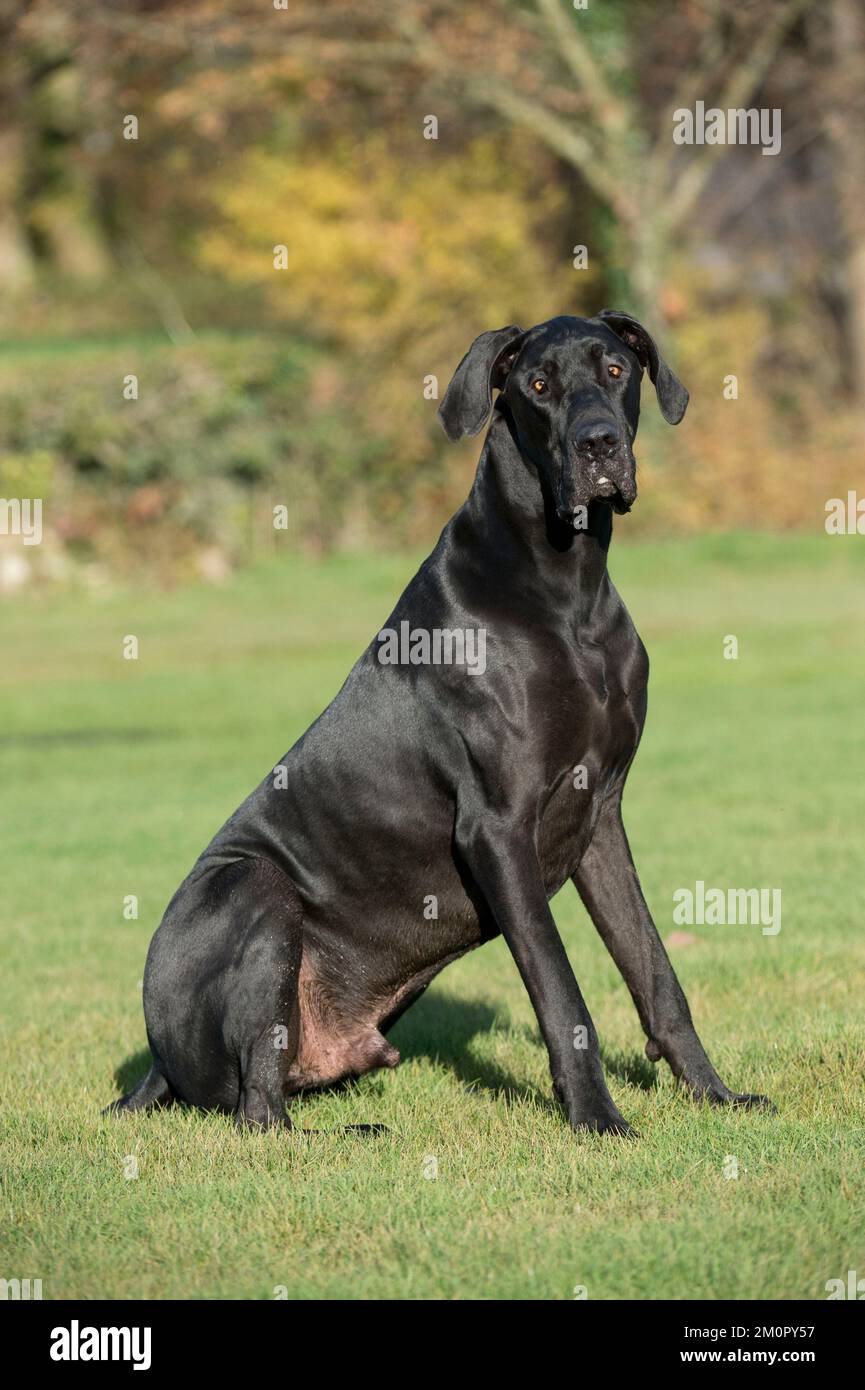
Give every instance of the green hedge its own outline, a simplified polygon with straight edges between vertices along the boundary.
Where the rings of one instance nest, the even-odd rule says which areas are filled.
[[[379,497],[404,492],[403,481],[388,473],[390,455],[382,441],[357,428],[345,392],[316,393],[317,373],[327,369],[327,353],[284,336],[207,334],[182,347],[158,339],[75,342],[0,350],[0,496],[41,497],[48,553],[90,562],[111,572],[147,569],[170,581],[197,567],[203,553],[206,565],[231,567],[258,547],[274,544],[273,507],[287,507],[290,542],[317,550],[333,547],[353,528],[369,539]],[[132,376],[137,378],[137,399],[124,396]],[[391,530],[399,509],[384,507]]]

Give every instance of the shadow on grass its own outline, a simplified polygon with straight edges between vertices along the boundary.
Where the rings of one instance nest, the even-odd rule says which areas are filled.
[[[460,1082],[469,1087],[481,1087],[509,1102],[530,1099],[544,1109],[558,1113],[562,1109],[551,1095],[529,1082],[522,1082],[493,1060],[476,1056],[471,1050],[471,1043],[478,1035],[493,1033],[500,1018],[494,1007],[482,1000],[466,1000],[441,992],[422,996],[389,1032],[389,1037],[400,1050],[403,1060],[426,1058],[450,1069]],[[601,1054],[605,1073],[622,1083],[650,1091],[658,1084],[657,1070],[643,1054],[602,1047]],[[150,1050],[144,1049],[128,1056],[115,1070],[114,1080],[122,1096],[126,1094],[146,1075],[151,1063]],[[536,1030],[527,1028],[510,1029],[535,1042],[539,1041]],[[326,1089],[336,1091],[352,1083],[343,1083]]]
[[[114,1080],[122,1096],[129,1092],[142,1080],[149,1070],[151,1063],[151,1055],[149,1049],[143,1049],[129,1056],[115,1069]]]
[[[638,1052],[625,1052],[618,1049],[614,1050],[606,1049],[602,1044],[601,1049],[602,1060],[605,1071],[609,1077],[614,1077],[624,1084],[633,1086],[645,1091],[650,1091],[658,1085],[658,1070],[645,1055]]]
[[[509,1101],[528,1099],[552,1111],[559,1108],[552,1098],[530,1083],[521,1082],[494,1061],[473,1055],[469,1044],[479,1035],[494,1032],[499,1016],[492,1006],[482,1000],[465,1000],[440,992],[422,996],[389,1032],[389,1037],[399,1049],[404,1060],[425,1058],[448,1067],[465,1086],[482,1087]]]
[[[126,729],[97,728],[89,729],[43,731],[0,736],[0,747],[62,746],[66,745],[95,746],[118,744],[150,743],[178,738],[178,730],[151,728],[130,728]]]
[[[482,1086],[507,1100],[530,1099],[547,1109],[558,1111],[559,1105],[549,1094],[531,1083],[520,1081],[496,1062],[476,1056],[471,1049],[471,1043],[478,1035],[495,1031],[499,1017],[494,1007],[482,1000],[465,1000],[440,992],[422,997],[390,1032],[389,1036],[405,1059],[425,1057],[449,1068],[460,1081],[469,1086]],[[605,1048],[601,1045],[601,1054],[605,1072],[622,1083],[649,1091],[657,1085],[657,1071],[647,1058],[639,1053]],[[527,1028],[516,1030],[533,1042],[538,1042],[537,1030]]]

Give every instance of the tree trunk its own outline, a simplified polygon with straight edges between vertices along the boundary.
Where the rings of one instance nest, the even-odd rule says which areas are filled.
[[[851,361],[850,382],[857,404],[865,413],[865,102],[863,98],[863,76],[865,72],[865,18],[860,0],[834,0],[832,15],[833,66],[832,85],[834,95],[832,115],[828,123],[834,150],[834,161],[840,225],[846,248],[847,332]]]

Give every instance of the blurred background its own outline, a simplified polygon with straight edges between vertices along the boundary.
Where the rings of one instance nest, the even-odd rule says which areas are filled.
[[[427,548],[470,486],[478,441],[449,448],[435,418],[437,399],[470,340],[486,328],[613,306],[641,315],[692,392],[692,409],[680,430],[665,429],[647,400],[641,432],[642,500],[627,524],[629,536],[747,528],[823,531],[825,500],[857,485],[865,439],[865,33],[862,0],[677,0],[677,4],[592,0],[584,10],[564,0],[399,0],[265,0],[81,0],[73,6],[3,1],[0,162],[0,497],[43,497],[45,538],[37,548],[0,535],[0,585],[7,590],[59,582],[219,580],[277,545],[308,552]],[[673,143],[673,111],[695,105],[781,109],[782,150]],[[274,531],[273,507],[287,508],[286,530]]]

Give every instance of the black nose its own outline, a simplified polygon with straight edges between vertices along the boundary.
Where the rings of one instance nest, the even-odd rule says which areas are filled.
[[[599,458],[610,453],[615,449],[619,442],[618,434],[608,421],[590,421],[579,427],[575,436],[575,446],[578,454],[592,458]]]

